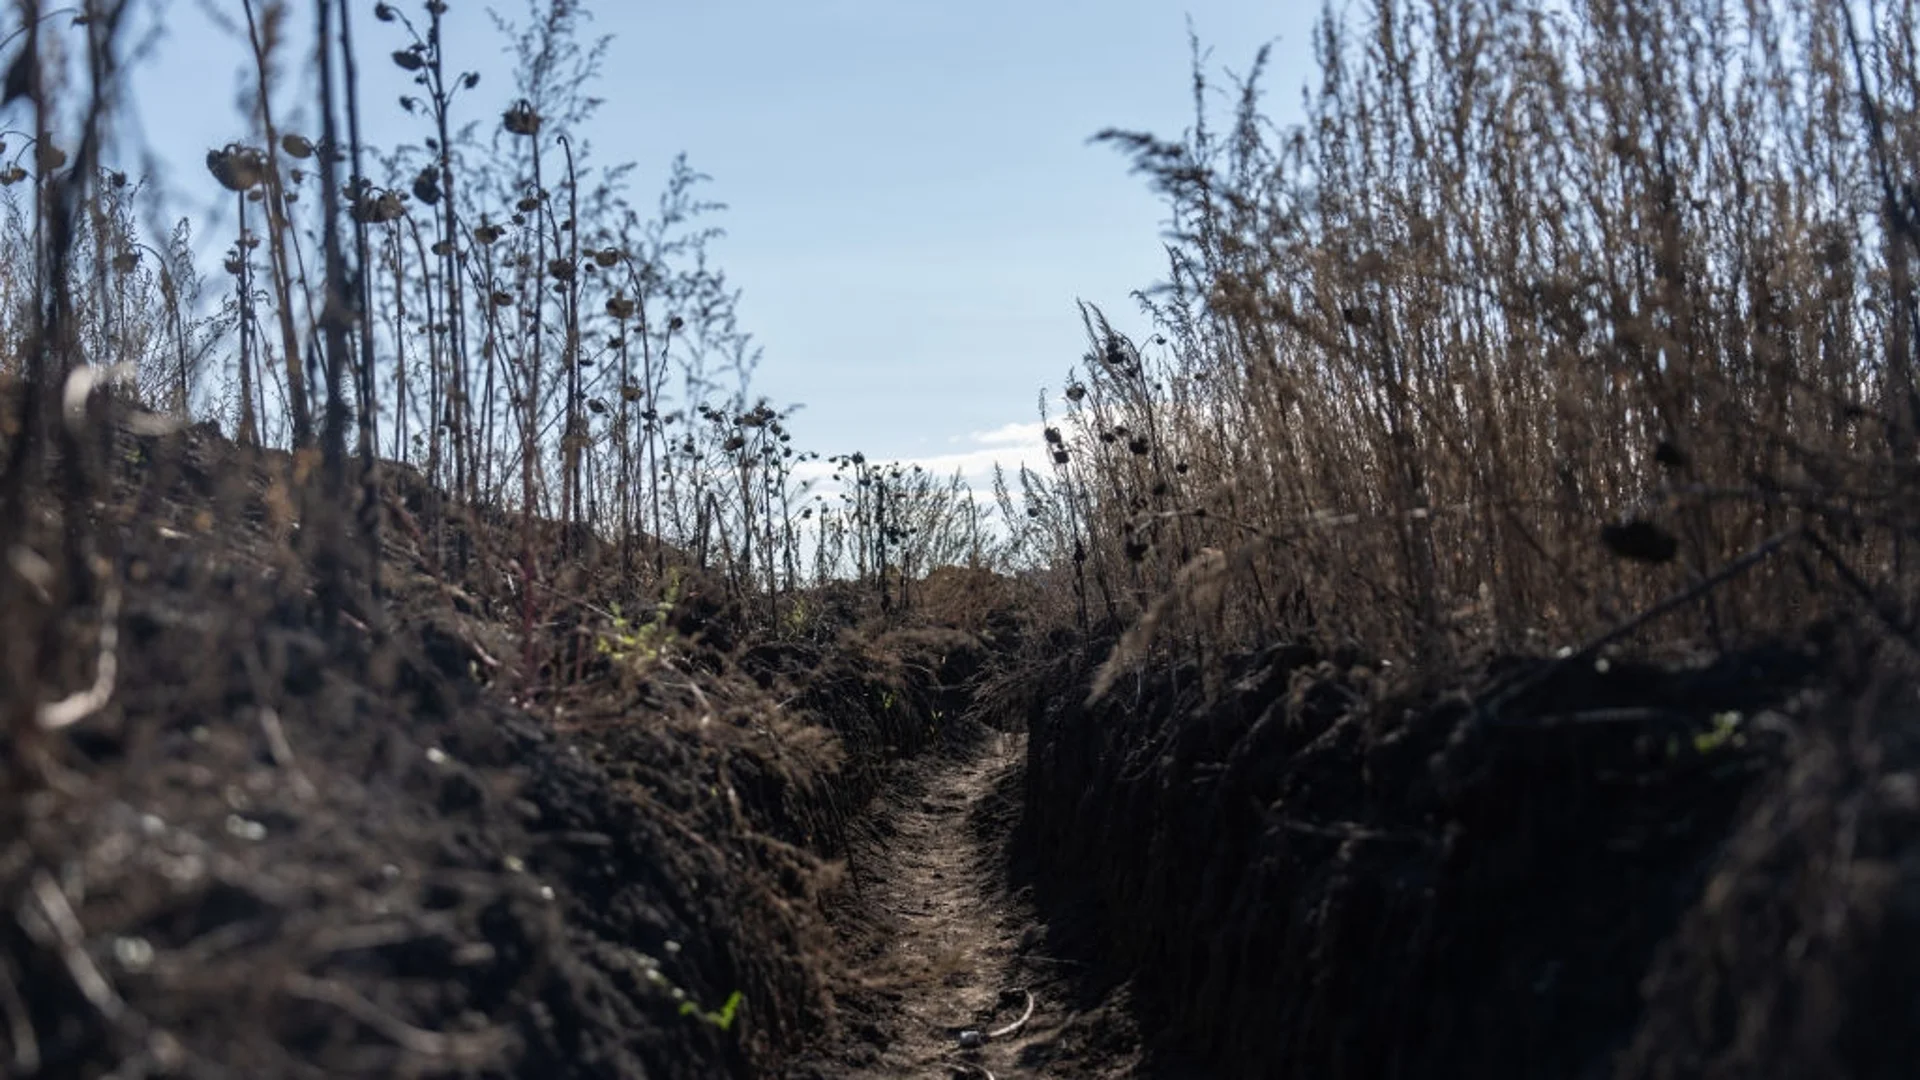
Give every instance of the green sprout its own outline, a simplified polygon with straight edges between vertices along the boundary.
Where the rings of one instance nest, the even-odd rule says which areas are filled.
[[[699,1019],[723,1032],[729,1031],[736,1018],[739,1007],[742,1001],[742,993],[736,990],[731,993],[718,1011],[709,1011],[701,1009],[695,1002],[689,1001],[683,1002],[680,1007],[680,1015]]]

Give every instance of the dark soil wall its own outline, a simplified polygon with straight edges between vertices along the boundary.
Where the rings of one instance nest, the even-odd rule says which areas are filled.
[[[1672,672],[1641,666],[1507,664],[1498,676],[1539,680],[1498,713],[1476,716],[1465,698],[1373,703],[1364,672],[1337,670],[1304,647],[1283,646],[1237,662],[1220,700],[1206,704],[1193,671],[1129,681],[1093,707],[1064,694],[1032,719],[1021,856],[1047,909],[1090,921],[1097,960],[1132,980],[1144,1030],[1160,1032],[1164,1048],[1228,1075],[1250,1077],[1568,1077],[1604,1075],[1640,1018],[1640,980],[1691,904],[1746,797],[1780,753],[1779,739],[1748,723],[1737,740],[1695,742],[1721,710],[1755,711],[1782,698],[1811,665],[1797,652],[1756,653],[1702,670]]]
[[[0,924],[0,1073],[30,1075],[334,1076],[751,1077],[832,1025],[836,961],[822,905],[848,821],[875,791],[885,763],[934,740],[980,654],[965,634],[895,634],[746,651],[725,648],[741,624],[695,582],[675,613],[682,652],[671,666],[623,679],[582,635],[535,644],[557,658],[533,711],[521,708],[522,681],[505,671],[521,654],[518,609],[490,611],[442,575],[400,516],[386,530],[383,618],[325,628],[309,574],[290,548],[287,455],[247,451],[201,431],[129,441],[97,522],[122,595],[117,684],[107,710],[31,746],[0,738]],[[56,635],[65,686],[90,678],[99,597],[53,622],[52,612],[0,610],[0,634]],[[738,991],[743,1003],[727,1028],[705,1018]],[[48,527],[26,541],[57,554],[60,535]],[[103,970],[107,992],[85,980],[84,956]],[[404,508],[408,477],[395,475],[392,511]],[[0,683],[0,707],[19,691]]]

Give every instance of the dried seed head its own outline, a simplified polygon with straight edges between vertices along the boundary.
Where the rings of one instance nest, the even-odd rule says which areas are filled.
[[[439,171],[433,167],[426,167],[412,181],[412,192],[415,198],[428,205],[435,205],[441,197]]]
[[[380,224],[395,221],[405,215],[405,207],[398,192],[368,188],[352,201],[350,212],[353,220],[362,224]]]
[[[509,133],[522,136],[533,136],[538,133],[541,123],[541,118],[530,102],[522,99],[509,108],[503,115],[503,125]]]
[[[593,257],[601,268],[612,268],[619,262],[621,255],[618,249],[608,248],[595,253]]]
[[[297,133],[287,133],[282,136],[280,144],[282,150],[293,158],[304,160],[313,156],[314,147],[311,141]]]
[[[209,151],[206,157],[207,167],[218,182],[229,191],[244,192],[260,184],[266,177],[266,162],[264,154],[257,149],[231,143],[220,149]]]

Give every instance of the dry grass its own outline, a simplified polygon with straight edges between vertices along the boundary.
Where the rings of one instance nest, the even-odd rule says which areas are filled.
[[[1299,636],[1438,671],[1473,653],[1575,647],[1675,593],[1697,594],[1657,626],[1659,635],[1715,641],[1808,624],[1827,611],[1875,606],[1904,633],[1913,594],[1911,481],[1915,432],[1915,209],[1903,170],[1919,137],[1914,11],[1901,5],[1847,14],[1842,4],[1657,0],[1500,4],[1378,0],[1321,23],[1305,123],[1282,129],[1262,115],[1259,68],[1233,91],[1224,128],[1197,73],[1198,122],[1181,141],[1105,132],[1170,201],[1176,233],[1169,285],[1145,298],[1153,331],[1133,340],[1089,310],[1090,353],[1070,377],[1051,481],[1026,476],[1029,509],[1059,565],[1077,564],[1091,619],[1150,615],[1123,654],[1138,656],[1154,632],[1202,651]],[[1718,571],[1784,534],[1742,573],[1719,580]]]

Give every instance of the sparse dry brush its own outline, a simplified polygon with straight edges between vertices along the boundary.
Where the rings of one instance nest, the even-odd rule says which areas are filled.
[[[657,592],[672,562],[714,569],[770,628],[782,625],[799,590],[847,575],[875,584],[952,560],[989,558],[994,537],[958,490],[896,468],[883,488],[846,490],[846,527],[798,467],[819,457],[794,446],[786,411],[750,392],[759,349],[736,319],[737,292],[708,256],[720,205],[703,196],[707,177],[677,159],[651,212],[631,201],[632,165],[600,165],[577,133],[603,104],[590,93],[611,41],[590,36],[590,13],[574,0],[534,0],[519,20],[493,16],[515,61],[503,108],[474,103],[493,83],[445,52],[449,4],[372,4],[361,34],[415,85],[397,106],[419,123],[417,141],[378,151],[361,144],[356,58],[341,47],[329,108],[301,81],[315,27],[296,25],[298,5],[248,0],[227,24],[253,74],[240,105],[244,138],[205,151],[210,187],[230,200],[224,290],[196,276],[193,232],[184,218],[158,247],[142,239],[143,184],[103,167],[84,185],[51,131],[5,137],[5,374],[26,377],[49,266],[43,255],[49,193],[66,177],[87,194],[60,270],[86,364],[131,363],[137,403],[182,422],[207,416],[243,445],[310,451],[328,467],[300,477],[344,476],[350,451],[361,493],[347,512],[369,552],[380,529],[372,480],[378,460],[417,471],[426,482],[395,523],[488,610],[517,612],[525,630],[580,616],[554,588],[566,564],[598,565],[602,547],[617,551],[617,571],[641,592]],[[353,33],[349,10],[339,7],[330,32],[339,46]],[[329,422],[354,435],[326,454]],[[907,599],[901,581],[873,593]]]
[[[1068,412],[1049,433],[1058,472],[1027,512],[1047,525],[1055,559],[1076,567],[1092,613],[1136,623],[1121,660],[1140,657],[1154,633],[1205,654],[1280,637],[1307,638],[1438,673],[1475,654],[1577,647],[1675,594],[1695,594],[1658,628],[1661,636],[1719,642],[1809,624],[1836,608],[1874,608],[1902,635],[1913,598],[1913,505],[1916,210],[1909,166],[1917,139],[1916,17],[1910,5],[1694,0],[1599,0],[1583,4],[1375,1],[1322,19],[1304,123],[1281,128],[1263,115],[1264,58],[1230,88],[1224,122],[1196,57],[1196,125],[1177,142],[1119,130],[1104,133],[1166,197],[1174,213],[1169,284],[1142,299],[1153,329],[1135,339],[1090,310],[1091,352],[1068,377]]]
[[[479,12],[448,3],[252,0],[214,10],[250,71],[232,143],[165,153],[205,164],[204,192],[230,207],[209,224],[153,225],[147,183],[115,165],[143,148],[112,125],[140,0],[16,1],[0,21],[0,878],[0,1072],[27,1076],[137,1072],[368,1075],[516,1067],[581,1075],[746,1075],[826,1022],[819,897],[848,814],[873,790],[881,750],[933,737],[917,694],[938,695],[957,635],[875,646],[893,665],[836,663],[823,645],[877,609],[898,623],[919,579],[944,561],[986,562],[994,548],[962,486],[889,465],[829,516],[780,409],[750,392],[758,349],[736,318],[737,291],[709,258],[715,212],[702,174],[678,159],[651,211],[630,201],[631,166],[601,166],[580,135],[607,47],[576,0],[531,0],[521,22],[496,19],[515,60],[504,99],[445,49],[447,22]],[[377,149],[362,140],[362,64],[400,69],[417,142]],[[216,230],[224,281],[201,280],[194,238]],[[935,594],[955,625],[985,626],[983,603]],[[568,906],[595,909],[582,935],[561,925]]]

